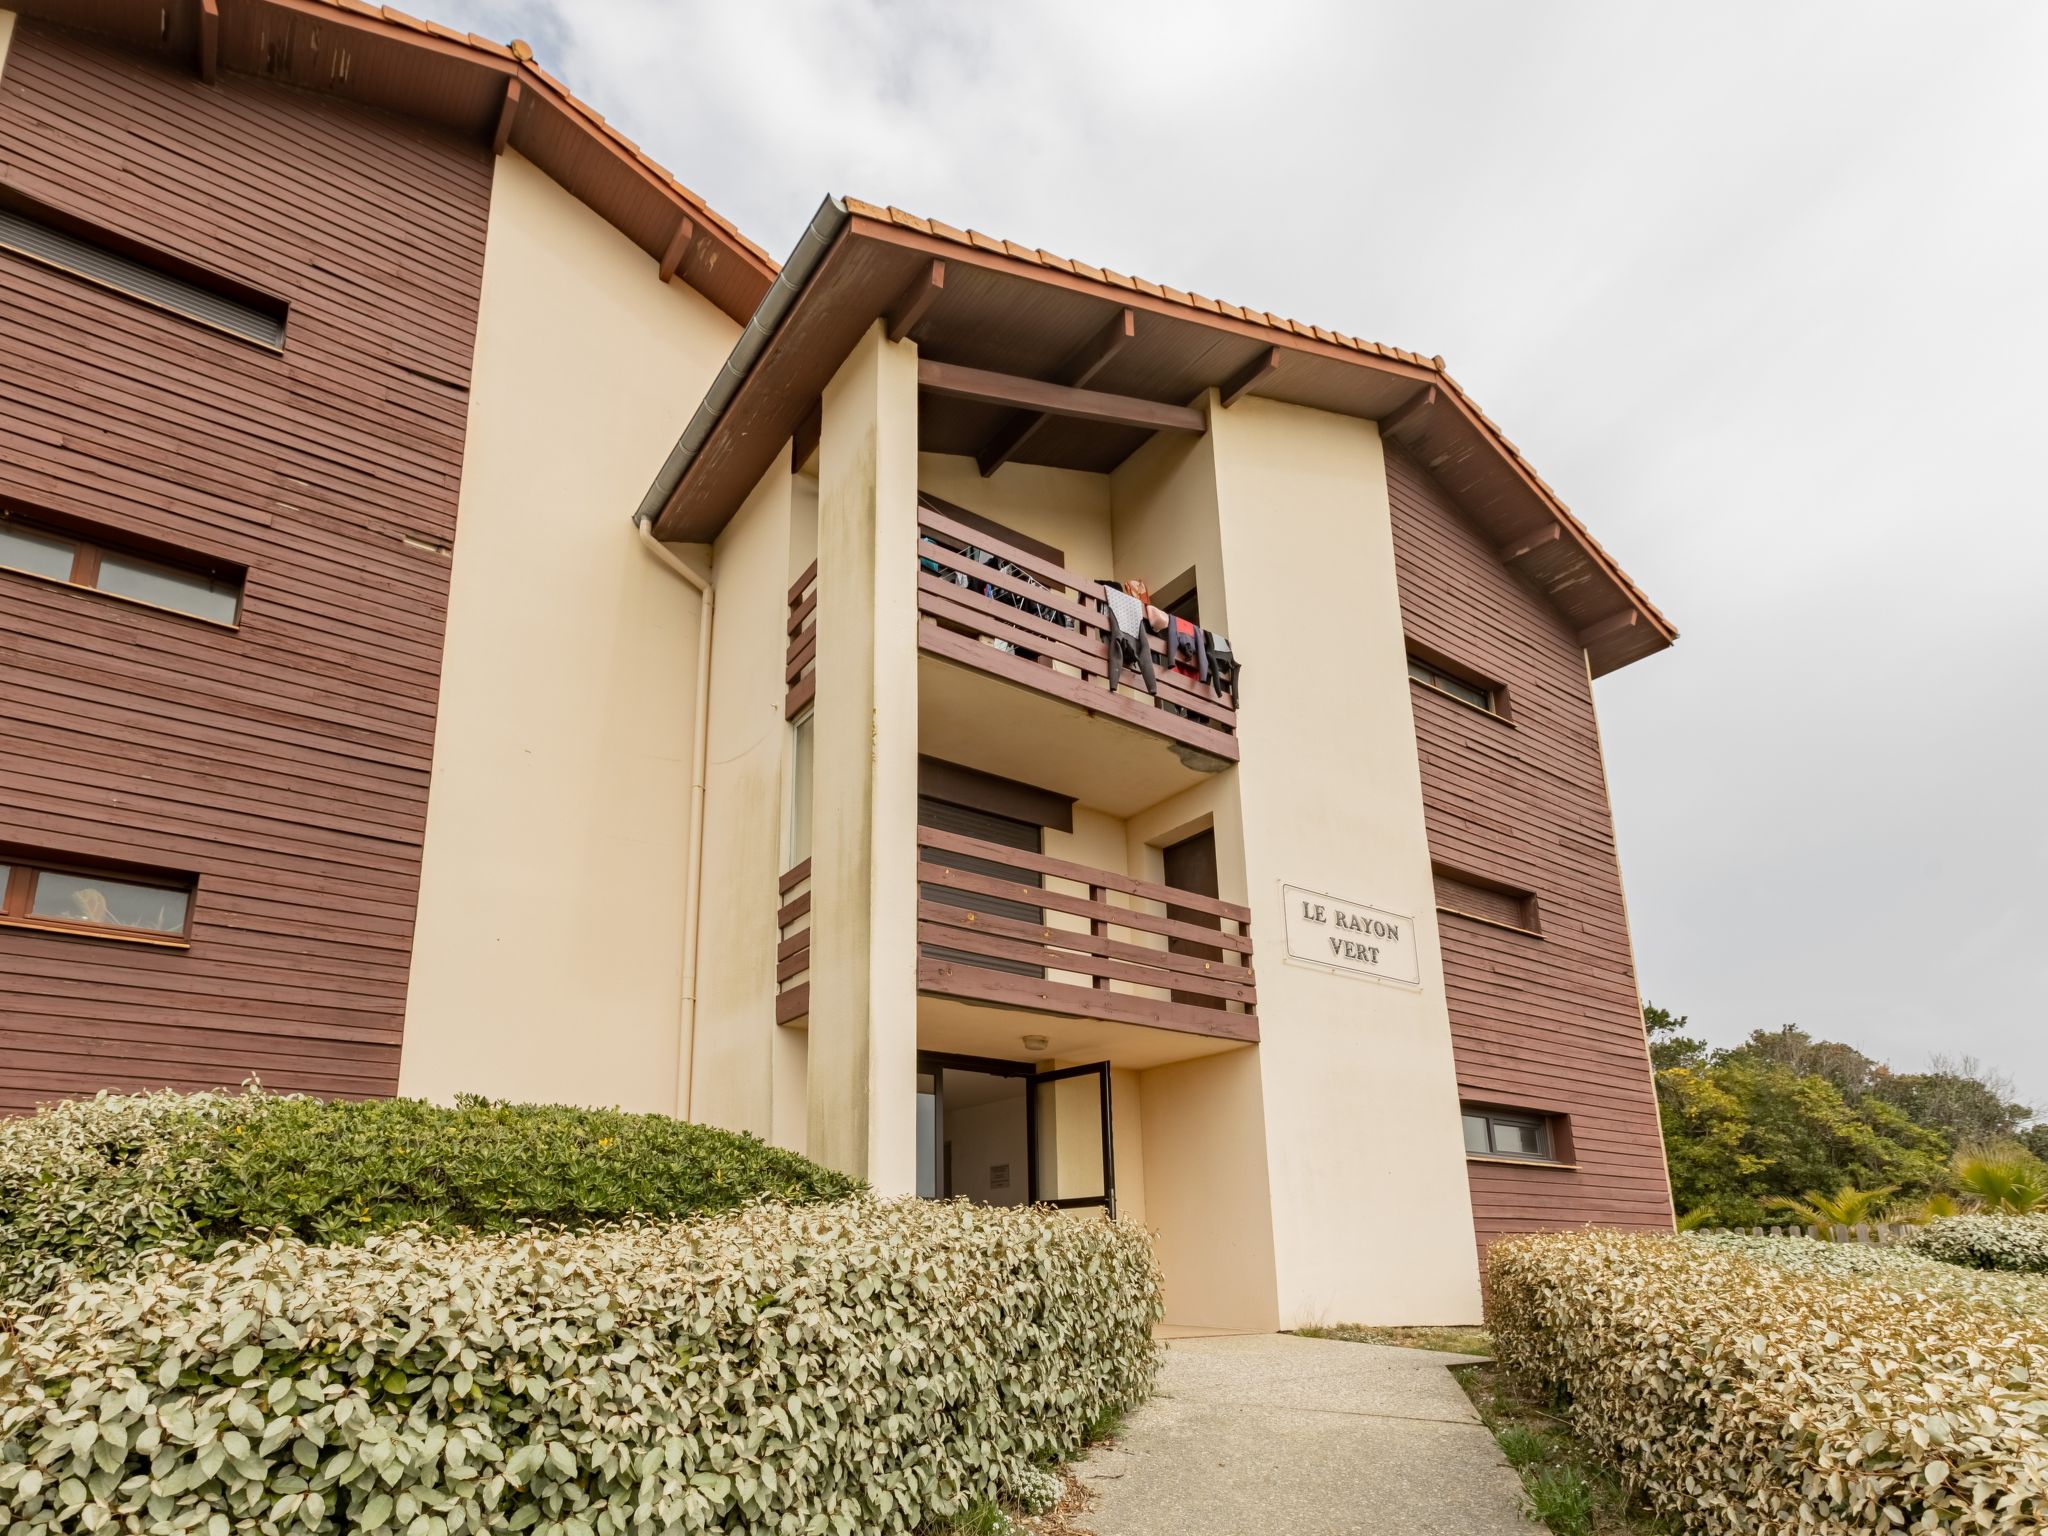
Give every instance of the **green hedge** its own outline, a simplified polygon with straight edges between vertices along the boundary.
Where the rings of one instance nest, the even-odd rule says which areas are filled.
[[[331,1102],[251,1092],[109,1096],[47,1106],[31,1117],[0,1121],[0,1306],[34,1298],[68,1276],[111,1274],[144,1250],[165,1246],[198,1255],[245,1234],[285,1231],[319,1243],[350,1243],[410,1225],[441,1233],[509,1231],[527,1222],[582,1224],[639,1215],[668,1217],[732,1209],[764,1196],[787,1200],[838,1199],[857,1191],[857,1183],[755,1138],[655,1115],[465,1100],[452,1109],[413,1100]]]
[[[1910,1248],[1941,1261],[1979,1269],[2048,1275],[2048,1216],[1976,1214],[1934,1219],[1907,1240]]]
[[[1797,1239],[1736,1241],[1582,1231],[1504,1238],[1488,1252],[1488,1316],[1500,1365],[1515,1380],[1560,1402],[1572,1426],[1650,1506],[1690,1533],[1799,1531],[1804,1536],[1867,1536],[1871,1533],[2039,1533],[2048,1527],[2048,1324],[2031,1278],[1974,1274],[1896,1250]]]
[[[276,1238],[195,1260],[159,1253],[120,1282],[76,1282],[0,1336],[0,1524],[10,1535],[104,1530],[405,1533],[420,1536],[531,1530],[546,1536],[705,1531],[761,1533],[910,1533],[991,1498],[1042,1506],[1054,1485],[1046,1465],[1075,1451],[1097,1416],[1142,1398],[1153,1380],[1160,1280],[1142,1232],[1106,1221],[1051,1212],[863,1199],[831,1204],[770,1205],[698,1220],[450,1239],[410,1231],[337,1247]]]

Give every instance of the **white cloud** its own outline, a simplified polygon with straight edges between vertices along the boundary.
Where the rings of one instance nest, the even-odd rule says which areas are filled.
[[[2036,471],[2048,346],[2048,9],[2026,4],[1659,7],[1600,4],[1034,4],[437,0],[437,18],[533,42],[543,61],[771,252],[785,252],[825,191],[849,192],[1450,359],[1453,369],[1686,633],[1678,649],[1606,680],[1599,689],[1644,987],[1722,1040],[1788,1019],[1914,1066],[1933,1050],[1966,1051],[2006,1067],[2048,1104],[2042,956],[2048,952],[2048,743],[2035,677],[2048,653],[2048,515]]]

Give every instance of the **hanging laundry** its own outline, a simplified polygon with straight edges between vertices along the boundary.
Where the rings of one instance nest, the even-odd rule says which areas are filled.
[[[1226,696],[1232,709],[1238,708],[1240,689],[1241,667],[1226,637],[1211,633],[1206,636],[1211,669],[1212,690],[1220,697]]]
[[[1105,630],[1108,653],[1108,686],[1111,692],[1117,691],[1120,672],[1124,666],[1135,664],[1149,693],[1156,699],[1158,688],[1149,639],[1145,633],[1145,608],[1143,603],[1113,582],[1104,581],[1101,585],[1103,600],[1110,621]]]
[[[1174,670],[1205,683],[1208,679],[1207,651],[1203,639],[1203,631],[1189,620],[1176,617],[1170,620],[1167,654]]]

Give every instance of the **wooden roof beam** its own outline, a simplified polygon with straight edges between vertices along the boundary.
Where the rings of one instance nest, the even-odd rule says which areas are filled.
[[[1379,428],[1382,438],[1390,437],[1435,405],[1438,398],[1438,392],[1434,384],[1424,388],[1379,422]]]
[[[1596,622],[1579,632],[1577,638],[1582,649],[1590,649],[1602,642],[1625,633],[1644,621],[1641,612],[1633,606]]]
[[[508,146],[522,96],[522,87],[517,77],[507,79],[502,105],[493,134],[492,150],[493,156],[501,156]]]
[[[1280,365],[1281,355],[1278,346],[1267,349],[1220,386],[1221,405],[1227,409],[1251,389],[1268,380]]]
[[[1152,431],[1167,430],[1199,434],[1207,431],[1207,419],[1200,409],[998,373],[981,369],[920,359],[919,388],[933,394],[1106,424]]]
[[[665,283],[673,281],[687,253],[695,232],[694,221],[687,216],[682,216],[661,259],[658,271],[658,278]]]
[[[219,36],[220,24],[218,0],[198,0],[198,72],[203,83],[211,85],[217,81],[219,64]]]
[[[1076,389],[1088,385],[1135,336],[1135,312],[1127,307],[1119,311],[1104,328],[1067,358],[1060,369],[1057,382]],[[976,456],[981,476],[990,476],[1004,463],[1015,457],[1054,416],[1046,411],[1015,414],[993,433]]]
[[[1506,563],[1516,562],[1549,545],[1561,541],[1564,531],[1560,524],[1552,522],[1539,531],[1528,535],[1502,547],[1499,551],[1499,558]]]
[[[893,303],[887,317],[887,339],[892,343],[901,341],[922,318],[944,290],[945,265],[942,260],[932,259],[926,268],[918,274]]]

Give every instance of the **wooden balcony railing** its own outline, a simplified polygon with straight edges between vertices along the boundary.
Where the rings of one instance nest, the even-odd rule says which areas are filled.
[[[1231,763],[1238,759],[1234,709],[1202,683],[1174,670],[1165,660],[1162,639],[1148,635],[1159,685],[1157,697],[1146,697],[1136,667],[1124,668],[1115,693],[1108,688],[1110,639],[1099,583],[921,504],[919,508],[919,649],[1153,732]],[[1014,595],[1056,616],[1049,619],[984,594],[983,585]],[[968,550],[982,551],[1029,574],[1026,581],[970,556]]]
[[[919,828],[919,990],[943,996],[1246,1041],[1259,1038],[1248,908],[1112,872],[930,828]],[[1020,906],[1037,912],[1036,922],[1012,915]]]
[[[786,630],[788,637],[785,660],[785,720],[794,720],[815,698],[816,609],[818,565],[814,559],[789,590]]]
[[[778,944],[776,956],[776,1022],[783,1025],[808,1016],[811,921],[811,860],[807,858],[781,876],[779,884],[781,903],[777,914]]]

